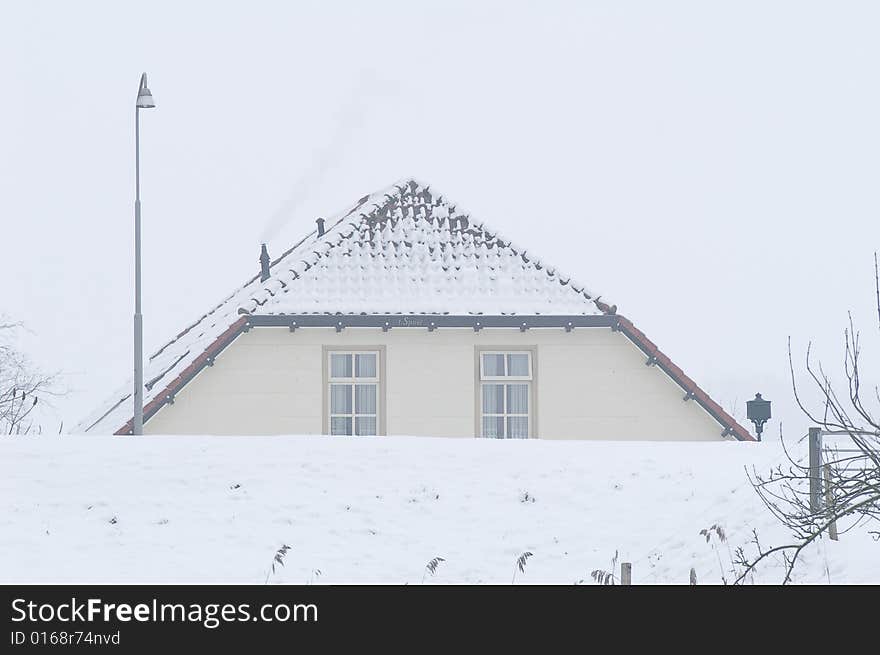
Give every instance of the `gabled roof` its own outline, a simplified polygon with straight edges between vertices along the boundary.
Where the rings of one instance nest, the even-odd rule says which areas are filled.
[[[391,316],[395,315],[535,317],[539,316],[598,317],[613,315],[617,311],[587,291],[583,285],[546,264],[493,229],[470,216],[433,189],[411,178],[361,198],[354,206],[326,222],[327,228],[322,236],[313,231],[270,264],[270,277],[262,282],[258,274],[148,358],[145,368],[145,421],[247,327],[247,316]],[[130,433],[132,411],[131,382],[79,427],[85,432]],[[719,422],[739,438],[750,435],[716,405],[724,416]]]

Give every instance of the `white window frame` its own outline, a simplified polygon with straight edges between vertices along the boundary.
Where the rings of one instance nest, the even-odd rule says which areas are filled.
[[[478,348],[476,352],[477,360],[477,436],[481,438],[495,438],[504,439],[524,437],[507,437],[507,418],[512,417],[527,417],[527,438],[532,438],[534,434],[535,416],[535,364],[536,352],[535,348]],[[528,375],[523,376],[503,375],[485,375],[484,370],[484,359],[485,355],[503,355],[505,373],[508,365],[507,360],[507,355],[526,355],[528,359]],[[528,410],[527,414],[517,413],[508,413],[507,408],[507,384],[527,384]],[[483,387],[488,384],[495,385],[500,384],[504,386],[502,405],[502,413],[484,413],[483,408]],[[486,437],[483,432],[483,417],[503,417],[504,437]]]
[[[356,349],[348,348],[324,348],[324,433],[330,436],[332,427],[332,418],[350,418],[352,428],[350,436],[378,436],[384,434],[383,410],[384,386],[384,349],[380,348],[361,347]],[[356,410],[356,395],[355,388],[356,384],[373,384],[376,388],[376,414],[359,413]],[[351,401],[351,414],[332,413],[331,399],[332,395],[331,391],[332,385],[350,385]],[[356,355],[374,355],[376,359],[376,375],[372,377],[356,377]],[[332,359],[333,355],[351,355],[352,375],[349,377],[332,377]],[[374,417],[376,426],[375,435],[356,435],[356,421],[358,417]]]

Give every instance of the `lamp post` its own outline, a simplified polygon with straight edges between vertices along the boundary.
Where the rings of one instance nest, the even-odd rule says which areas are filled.
[[[143,432],[143,320],[141,306],[141,208],[140,204],[139,123],[139,113],[141,109],[147,109],[155,107],[154,101],[147,85],[147,76],[144,72],[141,77],[136,103],[135,121],[136,133],[136,163],[135,236],[135,302],[134,325],[134,387],[133,391],[134,405],[133,428],[132,433],[140,436]]]
[[[758,441],[761,441],[761,437],[763,430],[764,423],[771,418],[771,402],[762,398],[761,394],[757,393],[754,399],[747,401],[747,418],[755,425]]]

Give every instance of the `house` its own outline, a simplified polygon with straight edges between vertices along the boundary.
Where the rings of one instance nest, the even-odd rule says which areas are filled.
[[[459,209],[450,199],[413,179],[361,198],[354,206],[330,220],[318,219],[316,229],[272,262],[263,246],[260,273],[150,356],[145,369],[145,434],[305,434],[640,440],[753,440],[752,436],[662,353],[633,323],[573,279]],[[129,384],[81,425],[86,432],[124,435],[132,432],[133,403]]]

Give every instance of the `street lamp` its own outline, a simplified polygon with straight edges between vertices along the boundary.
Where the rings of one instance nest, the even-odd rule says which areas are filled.
[[[140,203],[139,124],[139,113],[141,109],[147,109],[155,107],[152,95],[147,85],[147,76],[145,72],[141,75],[136,104],[135,122],[136,128],[136,188],[135,211],[135,303],[134,326],[134,400],[133,435],[139,435],[143,433],[143,320],[141,310],[141,208]]]
[[[760,442],[763,429],[764,423],[771,418],[771,402],[762,398],[761,394],[757,393],[754,399],[747,401],[747,417],[755,426],[758,439]]]

